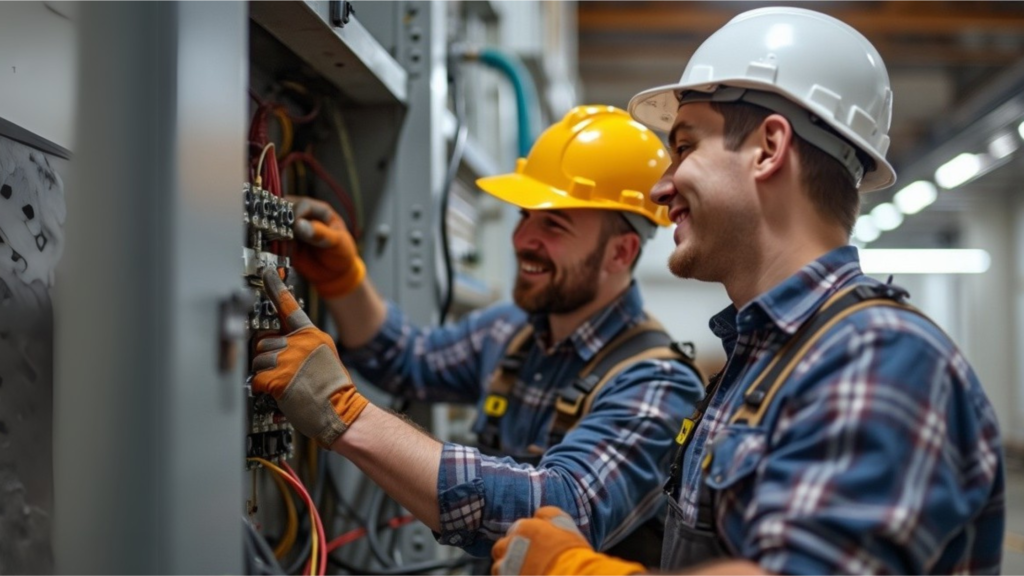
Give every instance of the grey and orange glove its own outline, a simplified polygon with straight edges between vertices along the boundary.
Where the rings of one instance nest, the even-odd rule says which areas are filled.
[[[506,536],[496,542],[492,549],[493,564],[492,571],[493,575],[546,574],[601,575],[627,575],[645,572],[645,567],[640,564],[619,559],[594,551],[568,515],[557,507],[545,506],[537,510],[533,518],[518,520],[509,529]]]
[[[359,255],[355,241],[339,215],[326,203],[306,197],[289,197],[295,204],[296,222],[294,226],[295,235],[300,240],[292,257],[292,263],[299,273],[313,284],[319,294],[326,299],[343,296],[351,292],[364,280],[366,272],[365,264]]]
[[[266,294],[273,303],[282,322],[283,335],[267,337],[260,340],[255,348],[258,355],[254,358],[252,387],[255,392],[271,394],[296,430],[318,442],[321,447],[329,449],[334,442],[359,416],[369,402],[356,389],[348,372],[341,362],[331,337],[314,326],[280,278],[276,269],[267,267],[262,274]]]

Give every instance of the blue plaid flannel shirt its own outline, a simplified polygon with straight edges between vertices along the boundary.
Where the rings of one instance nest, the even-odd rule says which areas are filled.
[[[945,334],[928,321],[903,310],[875,307],[857,312],[825,334],[797,366],[756,428],[728,423],[742,401],[743,393],[782,345],[832,293],[855,283],[876,282],[862,274],[855,247],[842,247],[827,254],[739,310],[731,306],[711,319],[711,329],[721,338],[729,358],[721,385],[685,457],[680,503],[689,526],[695,525],[699,489],[716,489],[715,524],[732,554],[752,560],[771,573],[799,574],[934,573],[997,573],[1000,568],[1005,519],[1004,472],[1000,438],[994,412],[967,360]],[[714,453],[703,485],[701,465],[708,451]]]
[[[690,414],[703,394],[703,385],[693,370],[678,361],[641,361],[622,371],[598,391],[590,413],[554,447],[547,450],[537,467],[518,463],[511,457],[483,456],[477,448],[445,443],[438,480],[441,526],[438,542],[461,547],[474,555],[485,555],[515,520],[531,516],[540,506],[555,505],[569,513],[595,546],[606,549],[663,508],[660,493],[674,449],[674,436],[683,417]],[[531,317],[513,305],[499,305],[471,314],[460,322],[440,328],[423,329],[412,326],[394,305],[389,305],[387,320],[378,335],[366,347],[342,353],[345,364],[359,371],[369,381],[389,392],[422,401],[478,404],[479,415],[474,429],[479,433],[485,420],[480,407],[489,377],[505,354],[508,341],[529,321],[534,324],[537,341],[524,363],[500,423],[504,454],[525,454],[531,444],[546,448],[558,389],[570,384],[590,359],[621,330],[647,318],[635,283],[622,297],[587,320],[569,337],[545,350],[548,331],[545,316]]]

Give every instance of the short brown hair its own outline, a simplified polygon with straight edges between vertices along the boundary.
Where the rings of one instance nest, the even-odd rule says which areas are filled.
[[[808,190],[810,200],[817,211],[826,218],[841,225],[848,235],[852,232],[860,207],[860,199],[853,177],[839,161],[794,133],[795,148],[802,161],[801,180]],[[711,102],[711,108],[724,117],[724,141],[726,149],[733,151],[738,150],[744,140],[773,112],[766,108],[744,102]]]

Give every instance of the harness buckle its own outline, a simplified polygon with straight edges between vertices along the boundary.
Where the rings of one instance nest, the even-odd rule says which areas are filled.
[[[572,385],[560,391],[556,399],[556,410],[569,416],[576,416],[581,409],[584,401],[593,390],[598,382],[598,378],[593,375],[588,375],[587,377],[574,379]]]

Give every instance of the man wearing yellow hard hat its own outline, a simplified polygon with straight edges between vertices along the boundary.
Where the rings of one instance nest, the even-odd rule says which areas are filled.
[[[416,328],[372,287],[353,241],[340,218],[324,204],[304,199],[298,206],[296,269],[314,284],[336,321],[345,363],[388,392],[418,401],[474,403],[480,409],[474,428],[481,442],[475,447],[438,442],[396,416],[369,403],[355,388],[328,335],[314,328],[273,271],[265,275],[266,288],[281,314],[286,334],[260,341],[254,367],[253,390],[272,394],[297,430],[348,458],[436,533],[439,541],[484,557],[513,522],[548,504],[563,508],[594,547],[653,564],[660,552],[663,503],[660,496],[679,423],[703,396],[703,384],[688,356],[645,311],[631,273],[644,243],[659,225],[668,225],[666,208],[655,205],[645,194],[668,167],[668,157],[658,137],[621,110],[605,106],[578,106],[540,136],[527,159],[520,159],[515,173],[479,180],[480,188],[523,209],[512,239],[518,263],[512,303],[475,312],[453,324],[435,328]]]

